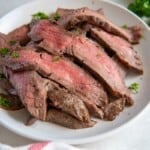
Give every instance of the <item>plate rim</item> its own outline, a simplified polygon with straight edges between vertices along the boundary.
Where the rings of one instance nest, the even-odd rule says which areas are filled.
[[[118,127],[116,127],[109,131],[107,131],[98,135],[87,137],[75,139],[60,140],[56,139],[53,138],[52,140],[60,142],[60,141],[63,142],[70,144],[74,144],[75,145],[79,144],[92,143],[92,142],[100,140],[105,138],[113,134],[115,134],[122,130],[126,127],[130,125],[142,116],[145,111],[147,110],[150,105],[150,102],[147,102],[147,105],[132,118],[127,121],[123,124]],[[43,138],[34,136],[34,135],[22,132],[21,130],[17,130],[4,121],[0,119],[0,124],[1,124],[8,129],[21,136],[34,140],[41,141],[46,141]],[[144,27],[149,31],[150,31],[150,29],[146,23],[136,15],[132,12],[130,11],[125,7],[120,4],[117,3],[110,0],[109,1],[103,0],[97,0],[100,2],[106,3],[122,9],[130,14],[143,24]],[[7,14],[0,18],[0,23],[8,16],[12,13],[22,8],[23,7],[28,7],[28,5],[33,5],[43,0],[36,1],[34,0],[30,2],[28,2],[18,7],[7,13]],[[0,112],[3,111],[0,107]]]

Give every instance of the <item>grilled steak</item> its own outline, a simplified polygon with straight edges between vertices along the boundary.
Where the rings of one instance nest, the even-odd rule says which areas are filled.
[[[128,32],[125,30],[115,25],[102,14],[93,10],[90,9],[86,7],[82,7],[84,8],[77,9],[73,11],[71,11],[62,17],[58,20],[58,24],[66,28],[66,29],[70,29],[77,25],[78,24],[82,24],[80,23],[86,22],[90,24],[92,24],[98,27],[102,27],[105,30],[116,35],[118,35],[124,38],[130,42],[133,43],[137,43],[139,42],[139,38],[135,37],[134,38],[135,34],[131,34],[134,32]]]
[[[65,127],[67,127],[73,129],[78,129],[91,127],[95,125],[95,122],[94,121],[88,122],[84,122],[80,121],[68,114],[59,110],[51,108],[52,109],[48,110],[46,121],[49,121],[54,123],[59,124]]]
[[[56,12],[59,16],[60,14],[60,17],[62,17],[66,15],[71,15],[69,14],[74,13],[75,9],[69,9],[61,8],[57,8]],[[99,13],[103,15],[104,15],[104,12],[102,8],[99,9],[95,11]]]
[[[112,121],[113,120],[119,115],[119,113],[123,111],[125,106],[125,99],[123,98],[121,98],[116,100],[112,102],[111,102],[105,107],[104,114],[104,119]]]
[[[0,48],[4,48],[8,47],[8,41],[9,41],[6,35],[1,33],[0,34]]]
[[[37,119],[44,121],[51,122],[73,129],[77,129],[86,128],[94,126],[96,122],[90,119],[92,117],[96,117],[105,120],[112,121],[124,110],[125,106],[130,106],[134,104],[130,91],[126,86],[124,81],[128,70],[138,72],[139,74],[143,74],[143,69],[142,62],[136,51],[134,49],[133,44],[137,44],[142,36],[142,30],[140,26],[126,27],[119,27],[112,23],[104,14],[103,9],[93,10],[86,7],[76,9],[70,9],[58,8],[56,12],[49,17],[49,19],[34,19],[28,24],[20,27],[7,34],[8,35],[0,33],[0,107],[9,110],[18,110],[25,107],[31,116],[26,125],[32,125]],[[37,16],[43,14],[38,12]]]
[[[140,58],[137,53],[133,48],[131,44],[125,40],[117,36],[115,36],[109,33],[104,31],[105,30],[94,28],[92,28],[91,31],[91,36],[92,36],[99,42],[104,44],[104,46],[110,49],[114,52],[122,62],[123,63],[129,67],[131,67],[135,69],[137,71],[142,74],[143,72],[143,68],[142,63],[140,59]]]
[[[132,39],[133,39],[133,44],[138,44],[139,42],[139,38],[140,40],[143,36],[143,30],[140,26],[134,25],[136,26],[133,26],[129,27],[123,29],[130,34]]]
[[[112,59],[117,66],[118,69],[123,80],[124,79],[125,79],[127,73],[129,69],[129,68],[125,66],[125,65],[121,63],[119,59],[115,56],[113,56]]]
[[[13,73],[11,70],[7,69],[7,73],[9,76],[9,80],[10,82],[16,90],[18,95],[20,98],[22,102],[31,115],[41,120],[46,120],[47,105],[46,103],[48,87],[48,81],[41,78],[37,73],[33,71],[29,71],[17,73]]]
[[[9,94],[16,95],[16,92],[12,86],[7,79],[3,78],[1,78],[0,81],[0,94],[3,94],[8,95]]]
[[[20,46],[18,42],[14,41],[12,40],[14,39],[12,39],[7,35],[0,33],[0,49],[7,48],[7,49],[16,50],[19,48],[20,48]]]
[[[22,45],[25,45],[29,42],[30,38],[28,37],[28,33],[30,30],[29,25],[24,25],[12,31],[8,34],[8,37],[10,41],[18,42]]]
[[[59,16],[60,14],[60,17],[64,17],[63,16],[73,12],[75,9],[69,9],[61,8],[57,8],[56,12]]]
[[[48,22],[49,21],[43,20],[45,21],[41,21],[31,28],[30,37],[35,41],[41,40],[39,46],[52,53],[57,54],[67,53],[67,54],[71,55],[76,58],[80,61],[96,74],[99,79],[104,82],[111,93],[116,96],[124,96],[124,95],[130,99],[129,92],[125,86],[125,85],[121,77],[117,67],[110,57],[106,54],[102,48],[96,45],[95,44],[95,43],[88,39],[83,36],[69,36],[69,33],[67,33],[60,27]]]
[[[52,81],[50,81],[49,86],[48,97],[50,100],[50,105],[54,106],[54,107],[62,110],[62,111],[67,113],[84,122],[90,122],[90,117],[87,109],[84,103],[79,97],[74,94],[71,93],[66,89],[60,86]]]
[[[1,59],[4,60],[4,65],[6,65],[12,69],[15,70],[23,70],[25,66],[25,70],[35,69],[42,75],[50,79],[54,80],[73,92],[86,97],[88,99],[95,104],[100,107],[105,105],[106,103],[107,105],[107,95],[103,88],[101,84],[100,84],[89,75],[76,65],[67,59],[59,57],[52,56],[46,53],[38,53],[32,50],[22,50],[18,51],[19,56],[16,60],[16,58],[9,57],[11,56]]]

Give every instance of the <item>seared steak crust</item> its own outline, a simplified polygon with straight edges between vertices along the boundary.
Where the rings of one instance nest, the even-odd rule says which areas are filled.
[[[95,122],[93,121],[88,122],[84,122],[80,121],[68,114],[59,110],[51,108],[51,109],[48,110],[46,121],[48,121],[59,124],[65,127],[67,127],[73,129],[78,129],[91,127],[95,125]]]
[[[94,25],[98,27],[100,27],[107,31],[116,35],[118,35],[122,37],[132,43],[137,43],[139,42],[140,36],[135,36],[137,35],[132,33],[134,32],[129,32],[125,30],[124,29],[119,27],[114,24],[107,18],[101,13],[98,12],[90,9],[86,7],[82,7],[84,8],[80,8],[73,11],[71,11],[62,17],[58,20],[58,24],[62,26],[67,29],[71,29],[72,28],[78,24],[84,22]]]
[[[116,52],[115,53],[122,63],[123,63],[127,66],[133,68],[137,71],[142,74],[143,72],[143,68],[142,63],[140,59],[140,58],[137,53],[133,48],[133,47],[130,43],[123,39],[119,37],[106,32],[105,31],[100,29],[92,28],[91,30],[91,34],[98,42],[103,43],[103,45],[107,48],[108,48],[114,52]]]

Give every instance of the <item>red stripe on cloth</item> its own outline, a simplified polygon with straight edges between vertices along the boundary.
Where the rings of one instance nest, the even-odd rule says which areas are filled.
[[[52,142],[50,141],[48,142],[44,142],[33,144],[30,146],[28,150],[41,150],[47,145]]]

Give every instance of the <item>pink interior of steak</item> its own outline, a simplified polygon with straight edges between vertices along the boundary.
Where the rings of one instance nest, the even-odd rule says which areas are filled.
[[[92,34],[95,39],[99,41],[104,43],[106,46],[107,47],[111,49],[111,50],[115,52],[115,53],[118,57],[126,66],[131,67],[138,71],[138,72],[143,73],[143,68],[142,63],[140,59],[140,58],[137,53],[133,48],[133,47],[130,43],[123,39],[118,36],[113,35],[104,31],[104,30],[93,28],[94,29],[91,29]]]
[[[105,105],[107,102],[107,95],[100,83],[99,83],[90,76],[79,67],[67,59],[61,57],[55,56],[50,55],[46,53],[38,53],[32,50],[21,50],[23,51],[18,51],[19,57],[20,58],[14,59],[10,57],[6,59],[6,63],[8,67],[12,67],[12,69],[19,69],[18,66],[22,67],[22,63],[25,64],[31,64],[35,66],[34,69],[37,70],[46,77],[47,77],[54,80],[72,91],[77,92],[81,93],[80,94],[85,96],[97,105],[100,106]],[[21,65],[17,64],[21,63]]]
[[[73,37],[68,35],[62,28],[51,23],[45,20],[42,20],[34,26],[32,28],[30,33],[30,37],[35,41],[34,37],[38,35],[39,39],[43,39],[43,41],[41,41],[40,46],[44,48],[44,49],[53,53],[62,53],[62,52],[70,54],[75,57],[79,59],[82,63],[87,65],[92,70],[98,74],[106,83],[109,88],[110,88],[112,93],[115,95],[126,95],[128,93],[123,80],[120,76],[119,72],[116,65],[115,64],[103,50],[102,48],[96,46],[94,42],[92,42],[88,39],[82,36],[75,36]],[[60,49],[58,43],[53,43],[58,40],[58,38],[56,35],[62,35],[59,38],[60,41],[64,41],[64,38],[66,42],[62,42],[63,44],[63,49]],[[68,40],[65,39],[70,39]]]
[[[44,120],[46,119],[47,106],[46,102],[47,96],[47,90],[48,90],[46,86],[47,86],[47,81],[44,80],[34,72],[30,71],[23,72],[19,73],[14,73],[10,70],[7,70],[7,72],[9,75],[9,80],[13,86],[16,90],[22,102],[30,113],[33,116],[39,119]]]

